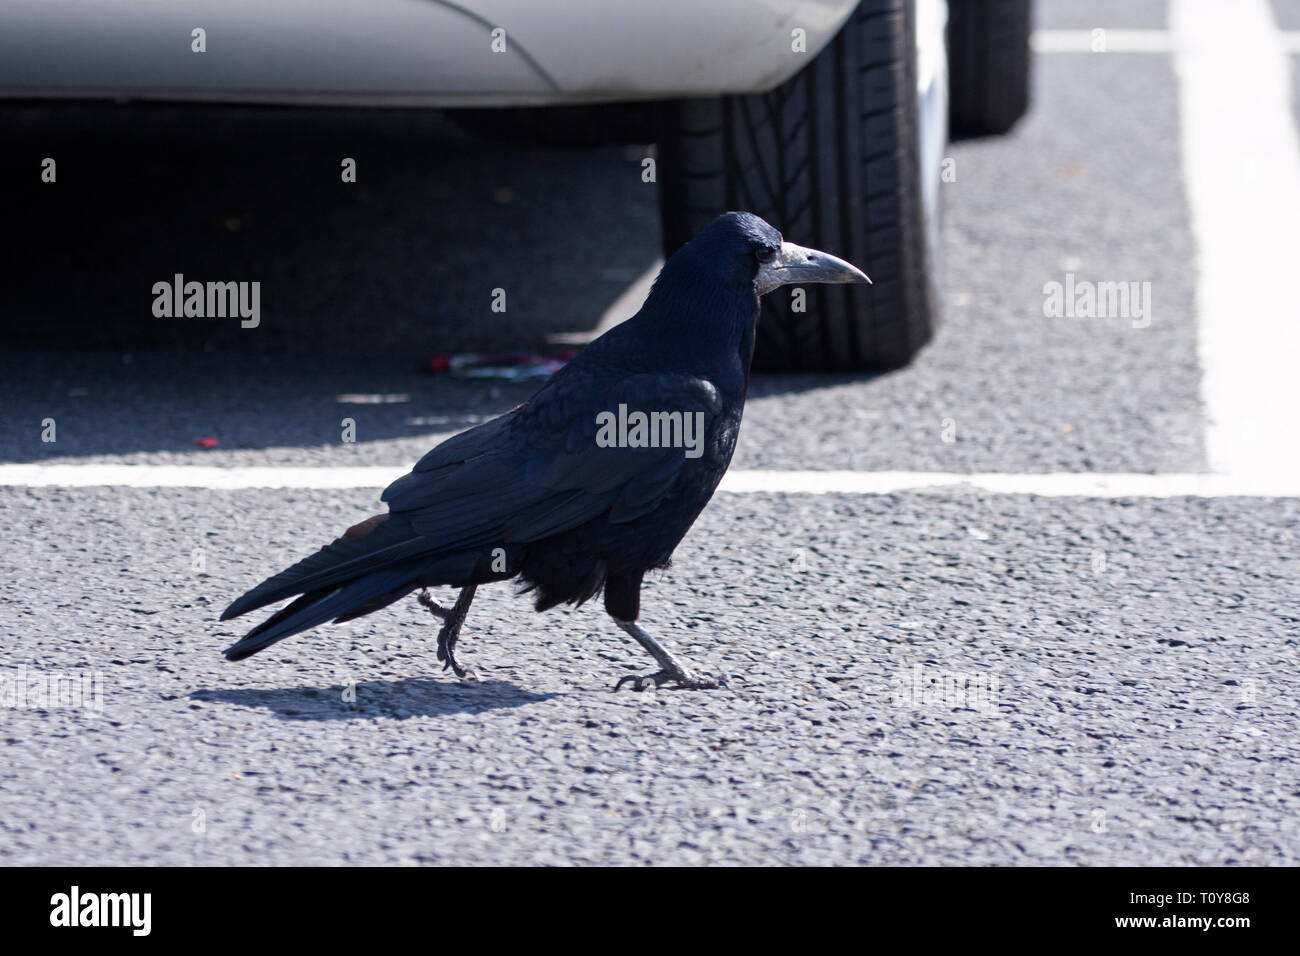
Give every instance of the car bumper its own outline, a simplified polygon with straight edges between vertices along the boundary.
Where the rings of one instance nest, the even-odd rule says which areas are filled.
[[[0,8],[0,96],[148,98],[243,102],[452,107],[562,104],[766,91],[793,75],[830,41],[856,4],[856,0],[658,0],[654,3],[577,0],[463,0],[459,4],[437,0],[230,0],[220,3],[143,0],[6,0]],[[191,50],[193,29],[205,30],[206,52]],[[504,29],[504,51],[494,53],[492,30]],[[802,51],[796,50],[796,30],[804,30]]]

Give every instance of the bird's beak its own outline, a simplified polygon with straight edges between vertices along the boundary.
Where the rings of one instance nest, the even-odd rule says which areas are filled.
[[[869,277],[853,265],[827,253],[783,241],[780,249],[771,261],[761,264],[756,279],[757,292],[761,296],[783,285],[803,283],[871,283]]]

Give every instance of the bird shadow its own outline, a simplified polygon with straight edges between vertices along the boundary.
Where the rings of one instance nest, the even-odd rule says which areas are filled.
[[[522,706],[561,696],[553,693],[541,694],[525,690],[505,681],[445,682],[423,678],[406,678],[398,681],[378,680],[329,688],[307,687],[269,689],[249,688],[199,689],[188,696],[192,700],[266,709],[280,719],[310,721],[366,719],[378,716],[401,720],[417,717],[443,716]]]

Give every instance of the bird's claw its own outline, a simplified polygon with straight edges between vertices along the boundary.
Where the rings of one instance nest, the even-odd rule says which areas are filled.
[[[443,670],[451,669],[459,679],[474,681],[479,681],[478,675],[473,671],[462,666],[455,658],[449,649],[444,652],[441,648],[438,655],[439,660],[443,661]]]
[[[626,683],[631,683],[634,691],[646,690],[652,687],[657,688],[670,681],[674,682],[679,688],[700,690],[726,688],[727,686],[725,679],[715,678],[706,674],[698,674],[685,669],[670,669],[666,668],[651,674],[645,675],[626,675],[618,681],[613,689],[616,693]]]

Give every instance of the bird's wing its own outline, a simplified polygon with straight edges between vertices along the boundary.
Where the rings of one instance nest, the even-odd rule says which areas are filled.
[[[426,455],[412,472],[390,485],[383,495],[392,512],[402,515],[436,549],[471,547],[492,542],[528,543],[577,526],[607,513],[613,521],[628,521],[653,511],[669,492],[687,460],[682,447],[604,447],[597,443],[600,413],[618,414],[620,404],[632,411],[702,414],[701,436],[712,434],[723,405],[717,390],[708,380],[679,374],[637,374],[614,379],[606,372],[574,368],[574,374],[559,375],[527,403],[506,416],[493,432],[457,443],[458,436]]]
[[[606,513],[615,522],[628,521],[653,511],[670,491],[685,462],[683,448],[601,448],[596,442],[598,412],[617,411],[620,402],[632,410],[703,413],[703,434],[711,434],[722,404],[715,387],[706,380],[680,375],[635,375],[615,380],[578,368],[566,376],[563,371],[527,403],[498,418],[447,439],[424,456],[411,471],[384,490],[391,514],[362,523],[340,538],[241,596],[222,615],[223,621],[297,594],[336,586],[386,569],[423,567],[432,555],[449,555],[458,567],[474,549],[500,544],[525,544],[577,526]]]

